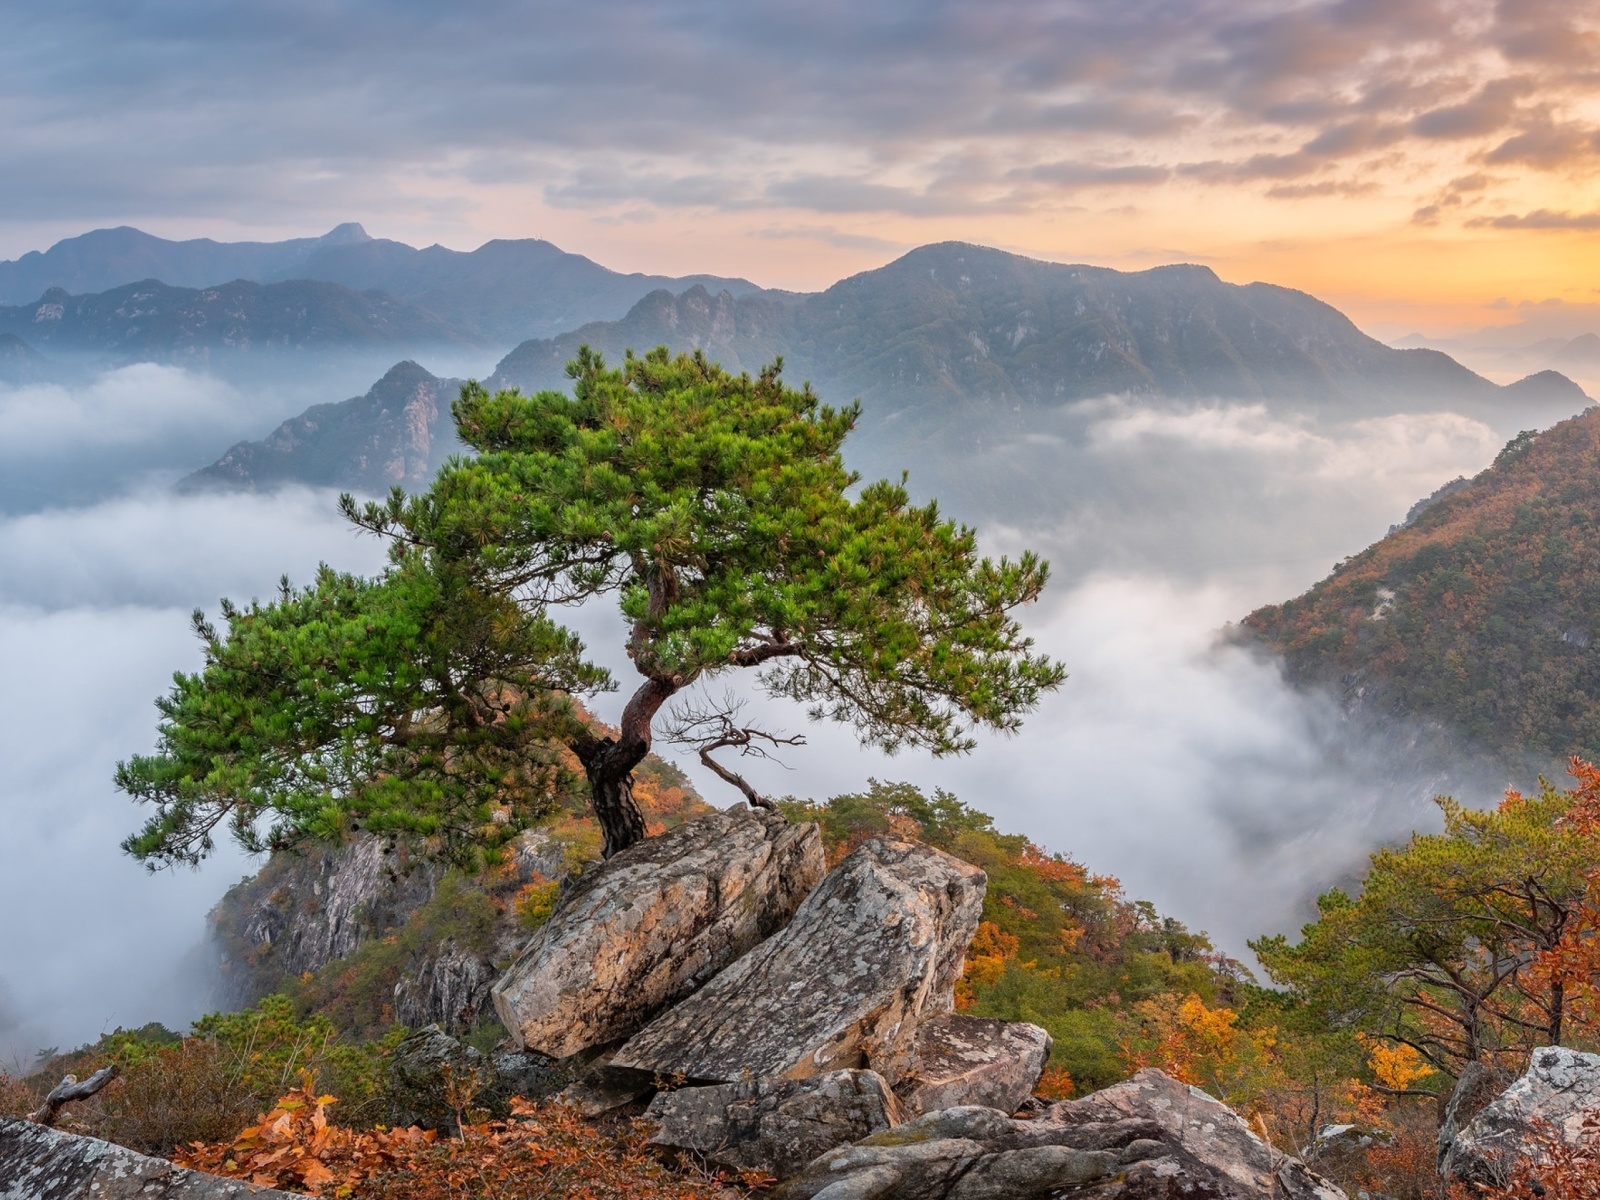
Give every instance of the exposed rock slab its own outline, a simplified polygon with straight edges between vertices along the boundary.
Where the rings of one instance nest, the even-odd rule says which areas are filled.
[[[1014,1120],[991,1108],[976,1106],[940,1110],[823,1155],[776,1191],[774,1200],[1013,1200],[1069,1194],[1076,1200],[1169,1200],[1177,1195],[1219,1200],[1345,1200],[1344,1192],[1251,1134],[1243,1120],[1218,1101],[1151,1069],[1122,1084],[1078,1101],[1058,1103],[1036,1120]]]
[[[466,1094],[461,1085],[470,1085],[472,1107],[486,1108],[493,1116],[504,1117],[514,1096],[538,1100],[555,1094],[569,1083],[573,1072],[568,1065],[531,1051],[504,1051],[487,1055],[448,1035],[436,1023],[412,1033],[397,1046],[388,1064],[389,1122],[398,1127],[414,1125],[437,1129],[452,1126],[457,1118],[455,1106]]]
[[[952,1009],[953,989],[981,913],[986,877],[980,869],[919,842],[875,837],[853,852],[811,893],[787,927],[736,962],[703,989],[651,1023],[618,1051],[616,1065],[707,1082],[732,1082],[748,1076],[808,1077],[838,1070],[870,1067],[894,1084],[903,1074],[911,1056],[919,1020]]]
[[[114,1144],[17,1119],[0,1118],[0,1200],[242,1200],[247,1196],[262,1200],[293,1200],[292,1194],[182,1168],[166,1160],[147,1156]]]
[[[1044,1068],[1053,1044],[1049,1034],[1037,1025],[950,1013],[938,1015],[919,1024],[912,1060],[905,1076],[894,1090],[912,1116],[954,1107],[982,1104],[1011,1115],[1028,1099]]]
[[[492,989],[500,1019],[519,1044],[560,1059],[630,1036],[663,1008],[687,996],[766,937],[783,927],[826,870],[820,834],[815,824],[790,824],[777,814],[747,809],[709,814],[625,850],[583,876]]]
[[[1519,1163],[1539,1163],[1544,1139],[1554,1138],[1569,1146],[1578,1146],[1595,1136],[1595,1127],[1585,1128],[1586,1122],[1600,1123],[1600,1055],[1588,1054],[1561,1047],[1547,1047],[1534,1050],[1527,1071],[1474,1117],[1455,1136],[1441,1158],[1440,1171],[1447,1179],[1494,1185],[1508,1184]]]
[[[873,1071],[843,1070],[801,1080],[762,1078],[709,1087],[686,1088],[657,1095],[645,1115],[660,1126],[651,1139],[653,1145],[695,1152],[713,1164],[732,1170],[762,1170],[782,1179],[793,1175],[822,1153],[898,1124],[900,1108],[885,1080]]]
[[[1470,1062],[1464,1067],[1455,1084],[1448,1099],[1437,1137],[1439,1166],[1442,1170],[1444,1160],[1457,1134],[1514,1082],[1517,1076],[1505,1069],[1487,1066],[1480,1062]]]

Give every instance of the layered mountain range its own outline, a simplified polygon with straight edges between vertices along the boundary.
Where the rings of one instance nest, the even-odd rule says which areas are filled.
[[[0,335],[8,335],[52,356],[86,355],[111,366],[140,361],[205,363],[217,356],[282,351],[368,350],[383,346],[452,345],[464,340],[451,326],[428,313],[378,291],[358,292],[338,285],[304,280],[265,284],[242,280],[201,289],[176,287],[152,279],[93,294],[75,296],[60,288],[49,289],[34,303],[0,308]]]
[[[984,248],[949,242],[916,250],[883,268],[859,274],[817,294],[658,289],[642,298],[619,320],[589,323],[557,337],[525,340],[504,357],[487,380],[491,387],[566,388],[565,365],[585,343],[618,362],[629,349],[701,350],[734,370],[753,371],[781,356],[791,382],[810,381],[829,403],[861,397],[865,415],[851,450],[864,470],[897,471],[917,456],[927,483],[943,494],[973,493],[968,511],[1025,507],[1043,461],[975,478],[968,465],[944,472],[940,464],[958,459],[970,465],[975,450],[1053,436],[1082,437],[1073,420],[1084,402],[1111,395],[1150,405],[1257,402],[1281,413],[1345,421],[1398,412],[1451,410],[1515,429],[1568,416],[1588,403],[1580,388],[1549,370],[1499,386],[1433,350],[1395,350],[1363,334],[1339,311],[1301,292],[1264,284],[1228,285],[1205,267],[1179,266],[1134,273],[1046,263]],[[297,478],[359,485],[375,445],[352,424],[325,425],[324,442],[298,469],[292,448],[274,456],[273,481]],[[349,436],[348,471],[336,480],[326,476],[328,440]],[[225,475],[246,486],[263,486],[247,464],[257,460],[236,449]],[[442,428],[433,434],[436,445],[452,440]]]
[[[742,295],[761,290],[747,281],[700,274],[681,278],[614,271],[539,239],[495,240],[467,253],[434,245],[421,250],[393,240],[371,238],[359,224],[347,223],[322,236],[271,243],[222,243],[207,239],[169,241],[126,227],[93,231],[0,265],[0,305],[21,306],[62,303],[54,288],[70,294],[76,301],[105,307],[99,293],[115,293],[114,310],[126,302],[125,287],[159,281],[174,289],[215,289],[241,279],[269,285],[293,280],[315,281],[358,292],[382,291],[391,309],[396,300],[427,315],[441,328],[413,331],[429,338],[504,346],[535,336],[550,336],[590,321],[620,317],[639,298],[660,287],[679,291],[698,285]],[[293,338],[281,323],[272,332]]]
[[[563,366],[584,343],[612,357],[658,344],[699,349],[732,368],[752,370],[782,354],[790,379],[810,379],[826,397],[860,396],[872,421],[943,424],[950,412],[1049,407],[1111,394],[1161,400],[1265,401],[1348,417],[1446,407],[1474,414],[1582,400],[1578,388],[1548,372],[1502,388],[1434,350],[1395,350],[1362,333],[1341,312],[1302,292],[1267,284],[1229,285],[1203,266],[1177,265],[1136,272],[1044,262],[973,245],[946,243],[917,249],[883,268],[853,276],[820,293],[803,296],[713,296],[703,289],[647,295],[621,321],[593,323],[556,338],[523,342],[500,362],[490,384],[534,389],[563,386]]]

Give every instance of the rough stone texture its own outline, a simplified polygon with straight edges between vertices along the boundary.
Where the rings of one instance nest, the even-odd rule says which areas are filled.
[[[1440,1160],[1440,1172],[1448,1179],[1495,1185],[1508,1183],[1518,1161],[1537,1163],[1541,1157],[1539,1144],[1542,1137],[1559,1137],[1566,1145],[1577,1146],[1584,1141],[1586,1120],[1600,1121],[1600,1056],[1558,1047],[1547,1047],[1534,1050],[1528,1070],[1457,1133]]]
[[[1011,1200],[1070,1194],[1075,1200],[1169,1200],[1178,1196],[1209,1200],[1346,1200],[1341,1190],[1255,1137],[1239,1117],[1219,1102],[1156,1071],[1146,1069],[1127,1082],[1081,1100],[1059,1103],[1035,1120],[1014,1120],[991,1108],[974,1106],[940,1110],[821,1156],[775,1192],[774,1200]]]
[[[573,1071],[566,1065],[531,1051],[507,1051],[486,1055],[443,1032],[436,1023],[412,1033],[396,1047],[388,1066],[390,1106],[389,1121],[394,1126],[418,1125],[427,1128],[448,1128],[458,1119],[449,1094],[452,1082],[472,1082],[477,1090],[470,1103],[503,1118],[509,1111],[509,1100],[518,1095],[534,1100],[554,1095],[570,1082]]]
[[[107,1142],[16,1119],[0,1118],[0,1200],[244,1200],[292,1200],[291,1194],[181,1168],[164,1159],[152,1158]]]
[[[475,954],[447,941],[413,973],[397,982],[394,989],[394,1016],[399,1024],[415,1028],[445,1020],[453,1026],[468,1025],[489,1000],[490,989],[498,975],[492,964]]]
[[[870,1067],[895,1084],[904,1073],[921,1018],[951,1010],[954,987],[980,916],[987,876],[980,869],[925,845],[895,838],[875,838],[848,856],[810,895],[787,927],[735,963],[698,993],[661,1016],[622,1046],[616,1064],[702,1082],[732,1082],[747,1076],[807,1077],[837,1070]]]
[[[618,1110],[648,1097],[656,1089],[656,1077],[646,1072],[612,1066],[608,1057],[601,1057],[559,1095],[559,1099],[576,1106],[584,1117],[593,1118]]]
[[[657,1095],[645,1115],[660,1125],[651,1144],[697,1153],[712,1164],[735,1171],[757,1169],[784,1178],[793,1175],[821,1153],[896,1125],[900,1118],[899,1106],[883,1077],[871,1071],[844,1070],[801,1080],[761,1078],[710,1087],[686,1088]]]
[[[1305,1162],[1314,1169],[1332,1174],[1348,1173],[1357,1169],[1364,1163],[1368,1152],[1374,1145],[1389,1145],[1394,1136],[1387,1131],[1357,1124],[1344,1123],[1324,1126],[1318,1130],[1305,1154]]]
[[[1471,1062],[1464,1067],[1448,1099],[1437,1138],[1438,1152],[1438,1164],[1441,1170],[1448,1151],[1460,1131],[1514,1082],[1516,1076],[1503,1069],[1490,1067],[1478,1062]]]
[[[217,1000],[226,1008],[242,1008],[283,987],[284,980],[319,970],[405,925],[412,913],[433,898],[443,873],[437,865],[412,861],[402,847],[391,854],[377,837],[361,836],[338,848],[312,848],[302,855],[275,855],[255,878],[231,889],[210,918],[220,977]],[[493,933],[493,944],[480,954],[446,940],[410,966],[394,992],[395,1019],[415,1029],[436,1022],[451,1031],[467,1027],[489,1002],[489,989],[499,973],[495,963],[511,960],[528,938],[513,912],[508,912]],[[516,883],[560,878],[565,871],[565,847],[543,830],[529,830],[513,843]]]
[[[911,1063],[895,1091],[912,1116],[948,1108],[980,1104],[1012,1115],[1025,1102],[1041,1075],[1053,1044],[1049,1034],[1037,1025],[952,1014],[938,1015],[919,1024]]]
[[[520,1044],[561,1059],[629,1036],[663,1008],[690,994],[752,947],[784,926],[825,872],[820,830],[813,824],[791,825],[776,813],[743,809],[709,814],[625,850],[582,877],[493,988],[493,1000],[505,1026]]]

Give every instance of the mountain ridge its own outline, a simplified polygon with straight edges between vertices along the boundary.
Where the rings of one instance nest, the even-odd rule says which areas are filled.
[[[290,483],[349,487],[378,494],[394,486],[422,487],[450,454],[463,449],[456,437],[449,407],[459,380],[441,379],[409,359],[395,365],[363,395],[340,402],[317,405],[284,422],[262,440],[237,442],[218,461],[183,478],[177,486],[182,493],[214,489],[259,490]]]
[[[1574,406],[1586,398],[1580,388],[1552,372],[1504,389],[1435,350],[1395,350],[1362,333],[1342,312],[1303,292],[1264,283],[1228,284],[1207,267],[1179,264],[1126,273],[1103,267],[1050,263],[962,243],[941,243],[916,249],[884,267],[852,276],[819,293],[795,297],[714,297],[704,290],[645,296],[621,321],[593,323],[553,339],[530,339],[507,354],[488,382],[528,390],[563,386],[563,366],[584,341],[611,357],[658,344],[701,349],[736,369],[751,370],[782,353],[791,378],[810,379],[828,396],[860,395],[870,421],[914,417],[919,409],[1046,408],[1111,394],[1167,400],[1275,400],[1358,418],[1421,402],[1484,413],[1509,401]]]
[[[266,285],[243,279],[204,289],[174,287],[152,279],[97,293],[77,295],[51,288],[30,304],[0,307],[0,334],[10,334],[35,347],[100,356],[117,363],[137,361],[205,361],[215,354],[242,354],[254,351],[464,344],[462,335],[430,314],[378,291],[360,292],[327,282],[298,280]]]
[[[699,283],[745,296],[763,290],[747,280],[702,274],[680,277],[618,272],[541,239],[494,239],[471,251],[456,251],[436,244],[419,250],[399,241],[371,237],[359,223],[349,221],[318,237],[272,242],[219,242],[206,238],[172,241],[127,226],[95,230],[0,264],[0,305],[27,305],[54,287],[75,295],[100,293],[155,279],[171,287],[209,289],[243,279],[264,285],[306,279],[365,291],[376,289],[424,310],[470,339],[508,345],[532,336],[549,336],[596,319],[619,317],[644,294],[663,286],[681,290]]]

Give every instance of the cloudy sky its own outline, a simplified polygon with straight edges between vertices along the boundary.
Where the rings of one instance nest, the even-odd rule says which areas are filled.
[[[622,269],[742,274],[772,286],[815,288],[927,241],[958,238],[1059,259],[1135,267],[1176,260],[1207,261],[1229,280],[1266,279],[1313,290],[1385,336],[1513,322],[1523,306],[1593,304],[1600,222],[1600,0],[885,0],[869,5],[814,0],[732,4],[693,0],[443,4],[370,0],[230,4],[61,2],[10,7],[0,62],[0,253],[8,258],[90,227],[127,222],[167,236],[286,237],[360,219],[376,235],[468,249],[494,236],[541,236]]]

